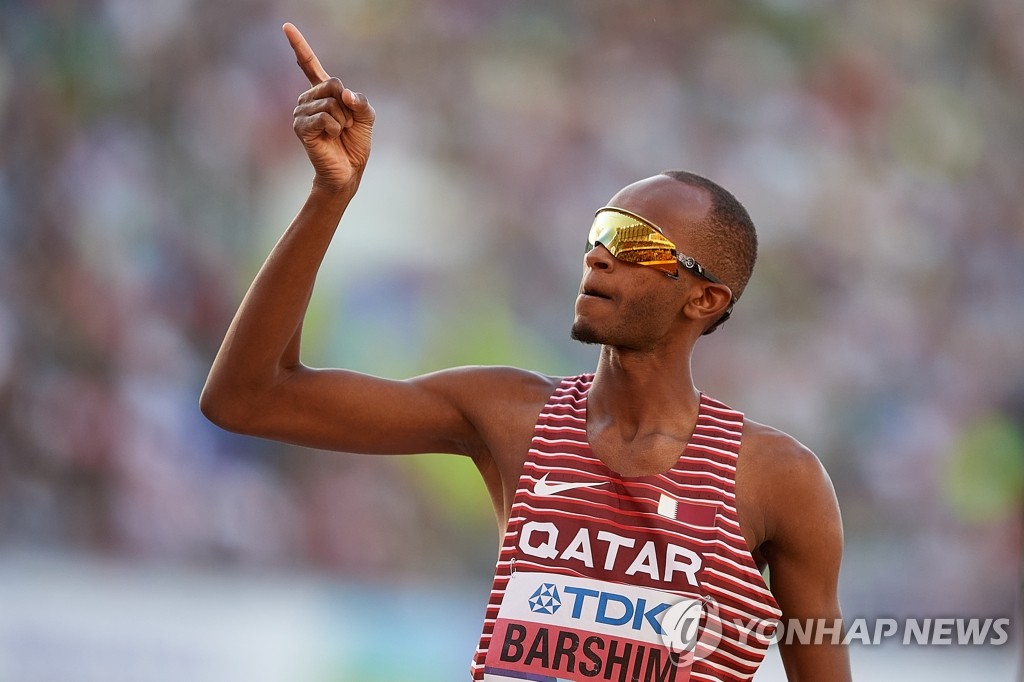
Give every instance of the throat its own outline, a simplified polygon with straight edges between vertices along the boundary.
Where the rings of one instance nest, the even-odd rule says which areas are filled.
[[[662,434],[654,434],[625,441],[617,434],[613,434],[614,429],[599,429],[596,433],[588,426],[588,439],[592,453],[608,468],[620,476],[630,478],[644,477],[661,475],[672,469],[685,450],[688,440]]]
[[[691,403],[688,399],[677,402],[667,398],[641,407],[634,402],[624,403],[614,398],[610,401],[600,399],[592,389],[586,401],[586,425],[587,437],[592,453],[612,471],[624,477],[639,477],[661,475],[672,469],[685,450],[695,430],[701,411],[702,398],[696,390]]]

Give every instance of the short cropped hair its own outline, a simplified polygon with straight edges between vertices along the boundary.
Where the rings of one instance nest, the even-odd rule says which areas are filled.
[[[739,299],[750,279],[757,256],[758,243],[756,229],[746,209],[731,193],[716,183],[702,176],[682,170],[668,170],[660,173],[688,185],[705,189],[712,196],[712,206],[707,217],[692,236],[694,247],[694,257],[713,274],[730,287],[735,301]]]

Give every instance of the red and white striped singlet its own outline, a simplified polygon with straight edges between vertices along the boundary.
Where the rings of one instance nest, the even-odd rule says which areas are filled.
[[[594,375],[565,378],[541,411],[515,496],[499,555],[479,646],[471,666],[472,680],[490,682],[608,680],[629,681],[750,680],[762,660],[781,613],[754,562],[738,526],[734,490],[743,415],[702,394],[695,432],[675,465],[662,475],[621,477],[593,455],[586,437],[587,394]]]

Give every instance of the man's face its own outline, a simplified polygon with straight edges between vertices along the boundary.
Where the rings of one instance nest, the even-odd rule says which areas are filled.
[[[575,308],[575,316],[571,332],[572,338],[583,342],[609,345],[636,350],[649,350],[666,340],[685,300],[685,293],[691,280],[684,274],[678,282],[668,277],[658,268],[618,260],[603,246],[598,245],[585,255],[583,277]],[[626,187],[612,198],[608,205],[627,210],[658,226],[681,250],[685,250],[687,228],[702,220],[710,207],[710,197],[705,191],[664,176],[655,176]]]

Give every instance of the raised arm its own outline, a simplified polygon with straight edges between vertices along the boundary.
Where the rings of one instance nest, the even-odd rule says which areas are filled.
[[[209,374],[200,402],[204,415],[225,429],[319,448],[368,453],[448,452],[477,455],[486,450],[479,428],[479,415],[470,415],[465,406],[474,403],[474,370],[450,370],[405,381],[392,381],[343,370],[312,370],[300,361],[300,332],[318,269],[345,210],[354,195],[369,157],[374,113],[366,97],[352,91],[326,73],[305,39],[293,25],[285,24],[284,31],[311,86],[299,99],[294,112],[294,131],[303,144],[315,172],[310,195],[260,269],[232,321]]]

